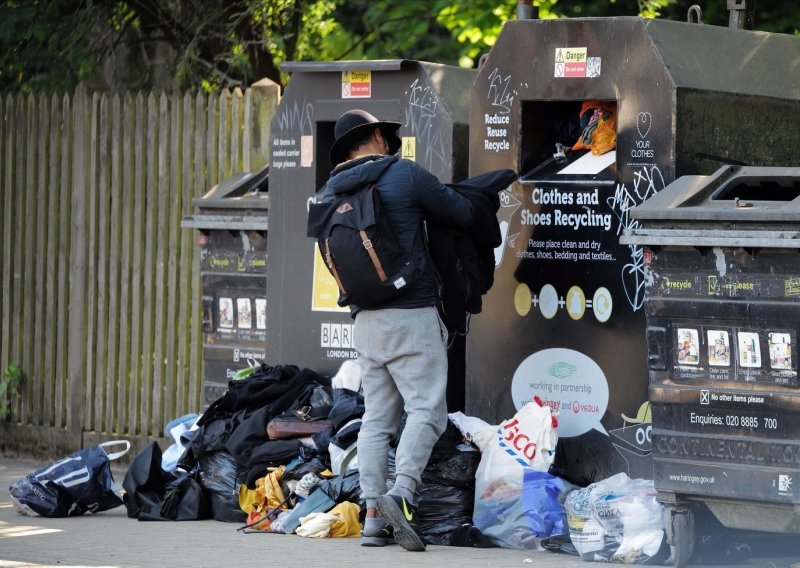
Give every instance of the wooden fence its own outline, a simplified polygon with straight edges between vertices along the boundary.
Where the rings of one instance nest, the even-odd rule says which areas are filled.
[[[118,436],[136,441],[135,446],[162,436],[167,421],[200,408],[203,370],[197,231],[180,228],[181,218],[194,210],[192,200],[232,173],[257,170],[268,162],[269,122],[278,104],[279,88],[266,80],[246,90],[176,95],[133,93],[123,95],[83,91],[54,96],[0,94],[0,291],[0,372],[17,363],[27,376],[20,395],[11,401],[12,419],[0,424],[0,447],[35,454],[57,454]]]

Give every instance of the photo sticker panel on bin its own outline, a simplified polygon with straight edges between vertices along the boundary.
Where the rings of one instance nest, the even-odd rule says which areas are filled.
[[[238,326],[241,329],[250,329],[252,326],[252,312],[250,298],[237,298]]]
[[[219,326],[222,328],[233,328],[233,303],[232,298],[226,297],[219,297]]]
[[[262,330],[266,329],[266,317],[267,300],[263,298],[255,298],[256,312],[256,325],[257,329]]]
[[[689,328],[679,328],[677,331],[677,355],[679,364],[698,365],[700,349],[699,336],[697,329]]]
[[[762,366],[761,359],[761,353],[758,334],[753,332],[743,332],[741,331],[737,333],[738,342],[739,366],[747,368],[758,368]]]
[[[770,365],[772,369],[788,370],[792,368],[792,345],[790,333],[771,332],[768,336],[769,351],[770,359]]]
[[[731,354],[729,334],[727,331],[719,330],[707,330],[707,343],[708,363],[712,366],[730,366],[731,362]]]

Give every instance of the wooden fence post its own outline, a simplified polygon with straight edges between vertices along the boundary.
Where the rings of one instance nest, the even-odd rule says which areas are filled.
[[[15,138],[16,130],[14,106],[14,96],[10,94],[6,96],[5,101],[0,96],[0,123],[5,123],[5,128],[0,128],[2,135],[0,159],[0,230],[2,257],[0,261],[0,288],[3,290],[0,309],[0,373],[11,363],[20,364],[13,357],[11,335],[17,333],[12,324],[13,312],[13,271],[14,259],[12,255],[13,248],[14,190],[14,176]]]
[[[81,445],[83,420],[82,415],[83,386],[86,369],[85,362],[85,312],[87,308],[85,301],[85,289],[87,222],[86,200],[87,194],[85,133],[88,116],[87,109],[87,96],[84,88],[80,87],[75,91],[72,119],[73,135],[71,139],[73,151],[72,188],[72,212],[71,223],[72,229],[70,253],[68,363],[67,398],[67,429],[73,441]]]
[[[268,78],[264,78],[252,85],[248,91],[250,95],[245,102],[244,144],[245,152],[244,158],[248,161],[244,165],[245,171],[256,172],[269,163],[270,159],[270,122],[276,111],[280,98],[280,86]]]

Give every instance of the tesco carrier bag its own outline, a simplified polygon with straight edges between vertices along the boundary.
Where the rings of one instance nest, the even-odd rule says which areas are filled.
[[[541,549],[541,539],[566,533],[568,529],[563,504],[565,495],[574,486],[547,472],[553,462],[557,441],[557,419],[537,397],[532,401],[527,403],[510,419],[497,426],[488,427],[476,433],[473,440],[483,453],[476,474],[475,503],[472,523],[498,546],[521,549]]]

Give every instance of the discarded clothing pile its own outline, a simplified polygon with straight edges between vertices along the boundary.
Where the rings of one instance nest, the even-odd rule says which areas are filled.
[[[171,449],[164,457],[155,442],[135,457],[123,481],[125,505],[129,516],[141,520],[189,520],[209,518],[241,524],[239,530],[291,533],[310,538],[359,537],[367,508],[361,494],[356,441],[365,407],[356,363],[350,361],[332,379],[292,365],[254,367],[250,373],[229,382],[226,392],[195,420],[193,414],[170,422],[170,433],[182,449]],[[449,415],[446,429],[434,447],[416,490],[418,532],[430,544],[475,547],[499,547],[567,552],[585,559],[642,564],[661,563],[669,559],[669,547],[665,545],[662,513],[650,481],[639,480],[614,487],[610,494],[601,482],[582,490],[551,472],[557,444],[557,419],[537,397],[497,426],[459,412]],[[595,513],[594,496],[608,500],[612,494],[619,519],[609,525],[610,516]],[[394,480],[394,450],[391,446],[387,465],[389,482]],[[393,440],[398,440],[405,420]],[[175,466],[174,454],[182,453]]]
[[[330,448],[347,448],[354,445],[364,408],[362,395],[345,388],[332,388],[331,380],[310,370],[291,365],[270,366],[261,364],[245,377],[230,381],[224,395],[212,403],[188,431],[182,432],[181,439],[186,441],[186,447],[177,464],[176,473],[155,466],[161,464],[161,451],[155,443],[139,454],[131,465],[123,485],[126,490],[129,516],[139,518],[142,508],[139,497],[149,492],[147,518],[159,516],[154,508],[176,498],[177,485],[185,486],[195,480],[206,494],[209,507],[195,507],[199,518],[209,515],[218,520],[243,523],[247,515],[238,505],[240,485],[255,488],[257,480],[266,476],[270,468],[279,467],[297,459],[306,460],[313,456],[319,460],[322,470],[330,467]]]
[[[207,518],[244,524],[241,530],[292,533],[309,537],[359,536],[365,512],[359,480],[356,444],[364,407],[357,364],[349,360],[332,379],[292,365],[255,367],[250,374],[230,381],[224,396],[213,402],[201,416],[191,415],[170,421],[170,433],[177,443],[163,454],[155,441],[133,459],[123,482],[128,516],[142,520],[190,520]],[[420,530],[430,543],[463,546],[494,546],[472,526],[475,474],[481,457],[479,452],[451,422],[435,447],[418,488]],[[389,479],[394,479],[394,448],[390,448]]]

